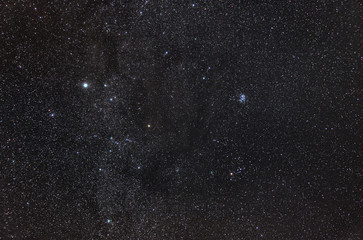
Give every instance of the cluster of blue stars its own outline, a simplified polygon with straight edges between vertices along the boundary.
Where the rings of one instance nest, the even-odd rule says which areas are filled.
[[[245,103],[246,101],[246,95],[245,94],[241,94],[238,101],[241,103]]]

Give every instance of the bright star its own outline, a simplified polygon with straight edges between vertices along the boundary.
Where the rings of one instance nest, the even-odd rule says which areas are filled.
[[[89,84],[88,86],[88,83],[84,83],[83,86],[84,88],[88,88]]]
[[[246,99],[246,98],[245,94],[241,94],[239,100],[240,103],[245,103]]]

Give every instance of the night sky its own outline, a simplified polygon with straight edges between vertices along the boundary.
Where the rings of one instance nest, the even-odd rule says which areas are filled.
[[[0,2],[0,142],[1,148],[0,239],[91,239],[170,240],[313,239],[346,239],[357,240],[363,238],[362,145],[362,87],[362,28],[363,5],[359,0],[331,1],[246,1],[218,0],[188,1],[166,0],[53,1],[6,0]]]

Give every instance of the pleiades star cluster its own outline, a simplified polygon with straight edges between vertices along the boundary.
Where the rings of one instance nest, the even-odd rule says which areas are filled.
[[[362,199],[362,87],[362,27],[363,5],[359,0],[267,1],[202,0],[198,1],[154,0],[71,1],[67,0],[5,0],[0,2],[0,87],[1,91],[0,140],[1,150],[0,239],[65,239],[170,240],[319,239],[363,239]]]

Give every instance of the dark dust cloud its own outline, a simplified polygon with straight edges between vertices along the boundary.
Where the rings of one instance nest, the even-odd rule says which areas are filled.
[[[362,78],[362,2],[357,0],[333,1],[240,1],[224,0],[182,1],[170,0],[48,1],[6,0],[0,2],[1,196],[0,239],[122,239],[138,240],[168,239],[205,240],[282,239],[362,239],[362,103],[362,88],[358,85]]]

